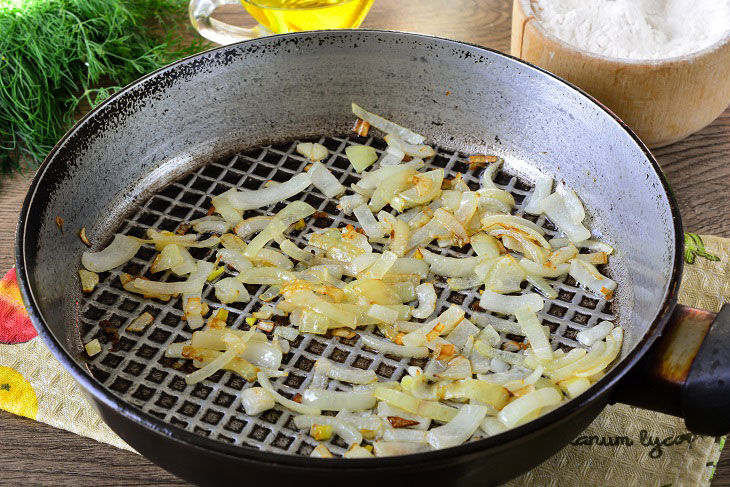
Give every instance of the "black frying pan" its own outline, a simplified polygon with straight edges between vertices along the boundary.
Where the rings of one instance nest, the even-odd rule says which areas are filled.
[[[730,326],[727,308],[711,327],[713,314],[675,306],[682,266],[683,234],[676,202],[653,156],[622,122],[581,91],[543,71],[502,54],[466,44],[414,34],[365,31],[335,31],[276,36],[212,50],[153,73],[123,90],[79,122],[53,149],[36,176],[23,206],[17,234],[16,261],[21,291],[35,326],[54,354],[74,376],[109,426],[143,455],[186,480],[201,484],[272,482],[301,485],[339,484],[370,485],[378,481],[490,485],[504,482],[545,460],[583,430],[609,401],[617,399],[684,416],[691,430],[716,435],[729,431],[730,375],[725,352],[730,344]],[[487,151],[507,160],[499,181],[523,201],[536,168],[563,180],[580,195],[589,211],[590,228],[617,248],[609,270],[619,284],[615,302],[584,305],[582,291],[567,281],[557,285],[571,297],[547,305],[542,317],[558,325],[552,339],[568,346],[578,313],[591,320],[613,316],[626,331],[622,357],[610,372],[586,393],[538,419],[502,434],[449,449],[402,457],[348,460],[308,458],[306,437],[287,427],[285,412],[266,418],[249,418],[237,410],[236,392],[246,385],[229,374],[219,374],[202,386],[180,385],[184,372],[167,366],[162,356],[166,344],[189,335],[175,308],[123,294],[114,283],[115,273],[102,275],[102,282],[93,296],[82,299],[76,275],[83,246],[75,231],[85,226],[95,249],[104,247],[114,231],[139,232],[150,226],[170,228],[208,208],[208,196],[234,185],[257,187],[267,178],[283,180],[301,170],[290,156],[293,139],[317,138],[341,153],[352,121],[351,100],[426,135],[429,143],[439,147],[439,156],[432,163],[458,172],[461,155]],[[123,335],[119,343],[89,362],[82,353],[82,343],[98,333],[98,320],[106,318],[120,325],[141,311],[149,306],[158,316],[142,338]],[[293,348],[293,367],[306,377],[306,361],[334,348],[364,356],[384,376],[405,365],[344,342],[314,344],[309,337]],[[139,253],[134,263],[144,269],[151,256]],[[65,219],[65,234],[55,224],[56,215]],[[282,390],[296,390],[295,385],[280,383]]]

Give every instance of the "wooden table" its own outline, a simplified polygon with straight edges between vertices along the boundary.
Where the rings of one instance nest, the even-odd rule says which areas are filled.
[[[137,455],[0,411],[0,485],[154,485],[158,486],[183,485],[181,481]],[[678,197],[685,228],[695,232],[730,237],[730,206],[727,202],[730,188],[730,109],[709,127],[681,142],[654,152]],[[363,27],[389,29],[425,33],[475,43],[507,52],[509,48],[511,0],[377,0]],[[30,182],[30,175],[5,178],[0,189],[0,269],[6,269],[13,265],[13,244],[16,222],[22,201]],[[730,453],[723,454],[712,486],[717,487],[730,487]],[[231,7],[216,13],[221,19],[251,26],[240,8]]]

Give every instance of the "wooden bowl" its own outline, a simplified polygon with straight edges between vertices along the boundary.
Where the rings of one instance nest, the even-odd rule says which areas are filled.
[[[660,147],[680,140],[708,125],[722,113],[730,102],[730,36],[702,50],[685,56],[659,60],[641,61],[616,59],[590,53],[562,41],[546,31],[532,10],[530,0],[514,0],[512,21],[511,54],[545,69],[582,88],[607,106],[629,125],[649,147]]]

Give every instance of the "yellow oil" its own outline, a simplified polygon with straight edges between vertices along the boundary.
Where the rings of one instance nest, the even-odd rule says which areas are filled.
[[[283,33],[310,30],[356,28],[362,23],[374,0],[241,0],[244,7],[259,23],[274,33]]]

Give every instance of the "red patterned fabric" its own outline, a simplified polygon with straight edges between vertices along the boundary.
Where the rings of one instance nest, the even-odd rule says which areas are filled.
[[[15,269],[13,267],[0,281],[0,343],[11,344],[26,342],[37,336],[37,332],[33,327],[24,307],[17,282]]]

